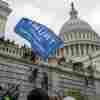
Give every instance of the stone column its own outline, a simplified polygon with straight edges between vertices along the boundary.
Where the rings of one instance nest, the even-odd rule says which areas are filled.
[[[92,51],[92,47],[90,43],[89,45],[89,53],[90,55]]]
[[[71,56],[71,46],[68,46],[68,55]]]
[[[66,54],[69,55],[69,48],[67,46],[66,50]]]
[[[68,47],[65,47],[64,50],[64,55],[68,55]]]

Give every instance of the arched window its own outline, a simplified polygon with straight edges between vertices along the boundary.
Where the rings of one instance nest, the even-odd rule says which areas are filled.
[[[81,47],[81,54],[84,55],[84,49],[82,44]]]
[[[7,47],[7,51],[8,53],[8,49]]]
[[[71,45],[71,53],[73,57],[74,54],[73,45]]]
[[[72,41],[72,32],[70,35]]]
[[[13,50],[13,53],[15,53],[15,50]]]
[[[11,50],[9,48],[9,53],[11,53]]]
[[[89,44],[87,44],[87,49],[86,47],[87,51],[86,49],[88,55],[89,53]]]
[[[76,46],[76,55],[79,55],[78,43]]]
[[[81,37],[81,33],[79,31],[79,40]]]

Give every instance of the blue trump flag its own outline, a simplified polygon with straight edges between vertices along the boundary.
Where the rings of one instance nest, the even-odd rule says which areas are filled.
[[[22,37],[27,40],[31,43],[32,50],[35,54],[41,56],[39,57],[47,58],[52,51],[57,48],[63,47],[64,45],[63,41],[57,36],[56,35],[56,34],[47,27],[45,25],[35,22],[37,21],[33,21],[31,20],[26,18],[22,18],[15,27],[15,29],[14,29],[16,33]]]

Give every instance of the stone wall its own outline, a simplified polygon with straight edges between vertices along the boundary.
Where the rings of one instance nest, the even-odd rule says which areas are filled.
[[[66,68],[62,66],[58,66],[60,65],[56,66],[52,66],[51,70],[49,70],[49,85],[51,90],[50,94],[51,92],[51,95],[57,95],[57,93],[60,93],[62,95],[67,94],[64,92],[70,90],[70,89],[74,91],[75,90],[79,90],[82,95],[88,95],[90,97],[95,95],[96,88],[94,83],[94,85],[90,83],[89,83],[88,87],[86,84],[85,86],[85,80],[83,75],[75,73],[68,69],[68,65],[66,65]]]
[[[19,100],[26,100],[26,97],[27,95],[34,85],[34,84],[29,83],[29,79],[28,79],[30,74],[31,74],[30,68],[32,67],[33,69],[35,68],[39,68],[39,66],[35,65],[34,65],[31,63],[27,63],[20,61],[15,60],[10,58],[7,59],[7,56],[6,58],[4,57],[0,57],[0,85],[2,85],[6,88],[8,84],[20,84],[20,95]],[[41,74],[41,69],[40,72]],[[40,84],[39,82],[38,84]]]

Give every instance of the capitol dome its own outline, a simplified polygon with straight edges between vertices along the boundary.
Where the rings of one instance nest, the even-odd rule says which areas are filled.
[[[90,25],[86,22],[78,18],[73,19],[75,18],[70,18],[63,26],[61,30],[61,33],[70,32],[76,32],[74,31],[79,32],[85,31],[92,32],[93,32],[93,31]]]
[[[60,31],[60,36],[64,41],[64,55],[67,55],[69,57],[82,57],[87,55],[93,52],[97,52],[95,51],[100,50],[100,37],[98,35],[92,28],[88,23],[78,17],[78,13],[74,7],[74,5],[75,4],[71,3],[71,7],[70,16],[69,20],[66,22],[65,22]]]

